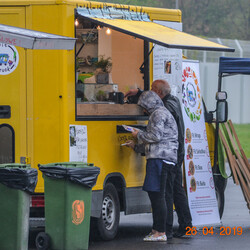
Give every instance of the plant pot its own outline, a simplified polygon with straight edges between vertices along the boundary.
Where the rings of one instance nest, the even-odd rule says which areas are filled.
[[[98,73],[96,76],[96,83],[99,84],[108,84],[109,82],[109,73]]]

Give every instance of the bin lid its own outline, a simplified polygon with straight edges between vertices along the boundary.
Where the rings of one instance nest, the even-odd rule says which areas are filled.
[[[37,169],[31,168],[30,165],[21,164],[15,163],[11,163],[7,164],[0,164],[0,183],[8,187],[25,191],[29,193],[33,193],[35,189],[37,182],[37,177],[38,173]]]
[[[38,165],[41,166],[51,167],[58,166],[62,166],[67,168],[74,167],[80,167],[78,168],[85,167],[92,167],[95,165],[92,163],[76,162],[56,162],[58,163],[53,163]]]
[[[85,163],[81,162],[62,162],[58,163],[54,163],[42,165],[39,164],[39,170],[47,177],[54,179],[65,179],[70,181],[84,186],[88,188],[91,188],[96,184],[97,178],[100,172],[100,168],[97,167],[92,164]]]
[[[0,168],[30,168],[30,165],[26,164],[12,163],[2,163],[4,164],[0,164]]]

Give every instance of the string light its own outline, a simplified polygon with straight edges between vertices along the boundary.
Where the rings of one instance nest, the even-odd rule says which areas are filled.
[[[111,34],[111,30],[109,28],[106,30],[106,34],[110,35]]]
[[[101,30],[101,26],[99,24],[97,27],[97,30]]]
[[[75,22],[75,26],[78,26],[79,24],[78,20],[76,18]]]

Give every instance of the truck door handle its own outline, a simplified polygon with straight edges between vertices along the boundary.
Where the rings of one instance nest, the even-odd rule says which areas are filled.
[[[11,117],[11,107],[7,105],[0,105],[0,118],[6,118],[4,119],[9,118]]]

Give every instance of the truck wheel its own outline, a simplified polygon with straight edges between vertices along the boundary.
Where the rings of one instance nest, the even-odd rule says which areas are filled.
[[[120,205],[117,191],[115,187],[112,183],[107,183],[104,189],[103,201],[102,206],[101,218],[97,219],[97,228],[99,232],[101,239],[106,240],[110,240],[114,239],[118,231],[120,216]]]
[[[45,250],[49,249],[50,245],[50,239],[49,235],[44,232],[40,232],[36,237],[36,241],[35,239],[36,244],[36,248],[39,250]]]

